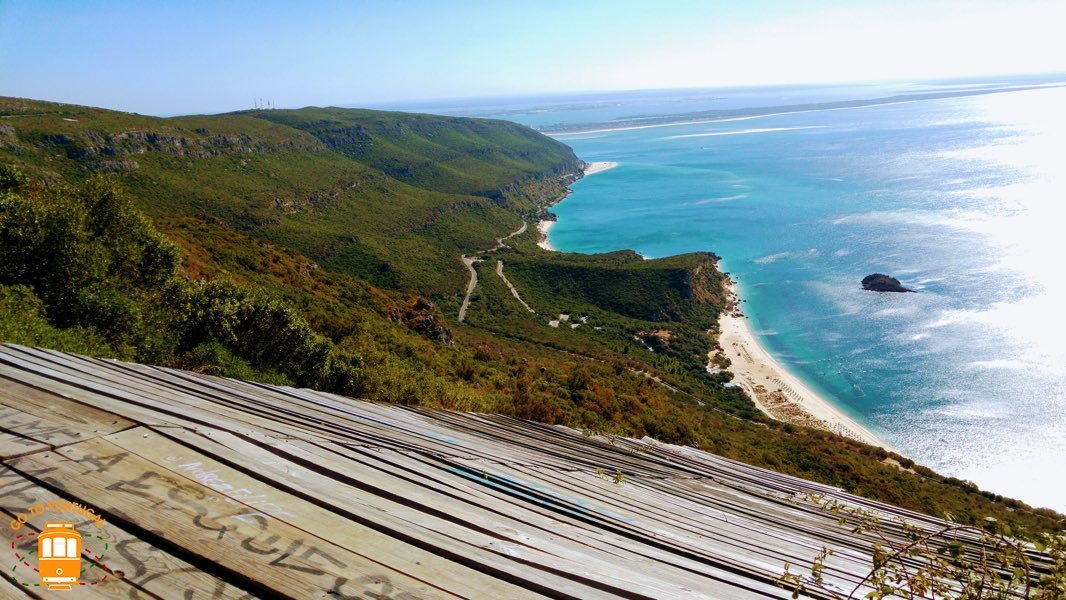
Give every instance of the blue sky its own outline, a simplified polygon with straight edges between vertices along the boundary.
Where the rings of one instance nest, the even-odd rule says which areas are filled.
[[[272,99],[277,107],[374,104],[438,98],[605,90],[919,78],[987,74],[1066,71],[1066,45],[1058,28],[1066,21],[1065,0],[926,0],[921,2],[801,0],[594,2],[539,0],[532,3],[455,1],[422,2],[112,1],[0,0],[0,94],[93,105],[152,114],[215,112],[251,107],[254,97]]]

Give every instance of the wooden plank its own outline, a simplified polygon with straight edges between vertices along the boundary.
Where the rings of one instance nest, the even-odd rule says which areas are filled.
[[[597,469],[621,469],[628,472],[636,472],[640,463],[630,454],[583,436],[567,433],[550,426],[522,422],[521,426],[505,427],[493,416],[430,410],[426,409],[412,409],[427,414],[449,425],[456,431],[466,431],[489,442],[502,445],[511,454],[516,450],[528,452],[534,458],[531,462],[543,466],[554,466],[560,468],[583,468],[593,471]],[[639,472],[648,475],[670,475],[672,471],[647,469]]]
[[[95,436],[92,430],[80,427],[75,423],[69,423],[51,416],[45,417],[27,413],[4,404],[0,404],[0,431],[10,433],[51,447],[78,442]]]
[[[464,584],[495,596],[513,597],[534,589],[550,595],[678,597],[708,595],[720,598],[777,597],[786,594],[768,583],[786,561],[806,561],[825,544],[838,550],[825,574],[838,585],[858,581],[870,557],[865,541],[852,539],[815,505],[795,499],[811,491],[885,515],[886,536],[903,535],[891,515],[934,527],[939,520],[846,494],[840,490],[687,448],[643,440],[581,435],[578,431],[503,416],[384,406],[312,391],[254,384],[0,344],[0,457],[65,492],[72,476],[129,528],[133,540],[174,550],[170,558],[229,578],[254,568],[255,579],[238,579],[256,592],[298,595],[323,591],[345,571],[331,561],[372,566],[408,592],[464,595]],[[302,544],[287,557],[306,571],[272,563],[287,542]],[[625,472],[628,482],[619,486],[596,476],[596,469]],[[241,543],[273,551],[270,556],[241,557]],[[23,494],[0,481],[0,494]],[[312,544],[328,556],[301,553]],[[156,505],[147,514],[141,506],[147,501]],[[141,422],[152,430],[129,428]]]
[[[436,553],[510,581],[522,582],[523,587],[546,591],[553,590],[552,595],[567,597],[580,591],[579,597],[599,597],[603,595],[597,591],[554,575],[503,561],[495,551],[487,551],[479,545],[459,540],[431,529],[434,523],[439,524],[440,518],[421,514],[322,474],[321,470],[287,461],[270,452],[227,434],[212,435],[214,441],[222,440],[241,455],[243,464],[254,471],[280,480],[286,472],[290,477],[285,482],[295,488],[316,496],[325,501],[367,517],[391,535],[398,535],[412,540]],[[176,436],[191,444],[203,444],[202,440],[183,432],[174,431],[167,434]],[[397,509],[405,514],[396,516]],[[275,441],[275,445],[285,445]]]
[[[39,527],[32,525],[23,526],[16,532],[7,527],[6,523],[13,517],[10,513],[0,510],[0,517],[6,524],[0,530],[0,556],[3,556],[3,568],[5,579],[31,597],[38,598],[54,597],[55,592],[50,591],[41,583],[40,576],[35,570],[36,564],[31,552],[35,551],[37,544],[36,536],[40,531]],[[85,584],[66,592],[72,597],[96,598],[107,599],[119,597],[136,597],[137,590],[132,584],[103,571],[98,571],[96,566],[83,563],[83,574],[79,581]],[[85,547],[91,547],[92,540],[85,542]]]
[[[308,390],[249,384],[244,382],[202,377],[167,369],[153,369],[153,375],[170,376],[184,385],[205,386],[208,391],[238,402],[252,403],[263,417],[277,419],[297,428],[290,437],[340,441],[373,445],[405,445],[409,447],[419,447],[439,441],[439,436],[424,431],[428,426],[417,428],[396,419],[382,417],[375,409],[384,408],[390,415],[403,415],[406,411]]]
[[[610,452],[610,451],[609,450],[609,452]]]
[[[28,589],[14,583],[11,579],[11,574],[4,569],[0,571],[0,597],[14,599],[41,599],[42,596]],[[7,543],[0,534],[0,543],[5,544]]]
[[[12,458],[44,450],[50,448],[47,444],[35,441],[14,433],[0,432],[0,460],[8,458]],[[0,424],[0,429],[3,429],[2,424]]]
[[[482,522],[472,529],[454,523],[453,507],[445,505],[412,505],[407,489],[390,494],[388,490],[377,488],[385,495],[376,495],[352,484],[369,479],[374,474],[365,468],[356,472],[348,465],[345,473],[336,473],[333,462],[291,446],[291,441],[272,441],[274,452],[270,452],[224,433],[211,436],[213,440],[222,440],[241,457],[241,465],[252,473],[286,483],[294,489],[336,506],[352,519],[365,519],[390,535],[399,536],[452,560],[531,589],[557,597],[596,598],[626,595],[626,588],[617,587],[622,581],[605,583],[598,574],[583,568],[579,574],[576,567],[554,557],[541,555],[525,543],[509,543],[496,536],[477,532]],[[293,458],[284,470],[291,475],[287,480],[278,470],[279,457],[275,452],[282,452]],[[188,444],[202,444],[193,436],[177,431],[167,431],[168,435],[180,436]],[[642,583],[633,583],[633,590],[647,589]],[[667,597],[649,592],[646,597]],[[607,589],[618,590],[608,594]]]
[[[624,514],[631,509],[639,510],[643,515],[653,517],[655,529],[646,531],[646,537],[661,544],[664,536],[669,537],[672,524],[671,515],[664,511],[657,515],[644,509],[666,499],[653,497],[646,503],[634,501],[630,492],[636,489],[631,485],[614,485],[594,476],[573,470],[558,472],[548,469],[534,469],[527,467],[513,467],[522,472],[512,475],[529,479],[539,490],[570,504],[591,507],[596,503],[606,501]],[[724,545],[721,553],[717,553],[717,560],[731,560],[738,569],[751,568],[762,571],[764,577],[771,577],[777,574],[784,560],[773,561],[774,554],[749,552],[743,536],[748,534],[726,524],[726,529],[733,529],[732,545]],[[704,545],[708,539],[685,533],[677,541],[676,546],[689,554]],[[561,483],[573,490],[576,496],[568,499],[548,489]],[[416,466],[411,468],[414,477],[424,475],[434,468],[429,465]],[[499,500],[491,505],[494,511],[504,510],[507,500]],[[584,480],[592,483],[576,487],[566,483],[572,480]],[[797,558],[805,559],[817,552],[818,547],[814,547],[810,552],[805,552]],[[368,461],[374,456],[386,456],[387,452],[367,452]],[[494,465],[489,471],[507,469],[509,465]],[[703,527],[704,536],[714,534],[714,530]],[[567,520],[566,514],[558,514],[557,518]],[[720,521],[712,526],[717,527],[729,521]],[[475,463],[471,466],[475,469],[485,466]],[[771,540],[769,548],[779,540]]]
[[[182,403],[191,402],[196,406],[252,424],[260,425],[264,429],[285,427],[284,435],[306,438],[349,439],[359,433],[350,426],[348,415],[323,412],[322,407],[305,402],[293,403],[293,397],[267,386],[258,386],[232,380],[198,375],[174,370],[90,359],[79,359],[85,366],[70,365],[107,377],[116,376],[144,391],[154,390],[159,394]],[[357,424],[365,427],[366,419]],[[252,419],[262,419],[255,423]]]
[[[106,434],[130,427],[132,423],[119,415],[97,409],[88,405],[72,401],[52,393],[25,385],[15,381],[5,380],[0,387],[0,403],[33,415],[55,421],[61,421],[85,433]]]
[[[49,391],[70,401],[87,406],[101,408],[110,412],[117,412],[135,423],[165,426],[176,425],[195,427],[197,423],[181,418],[178,414],[168,414],[145,408],[121,394],[111,395],[96,390],[79,387],[65,380],[63,374],[15,359],[4,353],[5,348],[0,345],[0,377],[5,381],[15,380],[40,389]]]
[[[0,377],[11,377],[79,403],[121,413],[134,422],[160,427],[177,426],[195,429],[207,426],[214,426],[249,436],[259,436],[271,433],[269,428],[253,428],[232,417],[214,415],[208,409],[211,404],[202,402],[184,406],[172,400],[161,401],[149,395],[128,393],[126,389],[105,380],[90,381],[80,378],[80,374],[71,374],[66,367],[41,364],[33,355],[12,354],[8,346],[0,346]]]
[[[647,555],[655,555],[665,562],[677,562],[671,554],[701,563],[695,570],[710,576],[732,581],[738,580],[736,572],[742,572],[753,587],[760,578],[764,585],[771,585],[770,581],[776,574],[773,569],[779,564],[770,564],[750,551],[735,536],[736,544],[730,545],[727,531],[734,528],[727,522],[716,523],[717,531],[711,530],[702,538],[685,534],[675,522],[657,519],[631,497],[632,483],[618,485],[591,475],[575,471],[560,473],[549,470],[537,472],[528,467],[517,467],[512,471],[505,466],[498,466],[497,471],[505,486],[545,497],[546,501],[572,511],[581,511],[588,528],[610,530],[616,542]],[[578,478],[586,480],[587,488],[576,487],[567,483]],[[707,544],[708,539],[714,539],[715,543]]]
[[[307,422],[320,424],[321,420],[312,415],[292,413],[286,416],[276,407],[274,399],[244,393],[232,385],[231,381],[165,369],[147,367],[84,357],[69,357],[56,353],[47,353],[45,358],[57,361],[56,367],[67,369],[81,377],[119,383],[129,390],[150,398],[157,398],[260,428],[265,432],[286,427],[293,431],[280,432],[289,435],[316,435],[315,431],[298,422],[301,418]]]
[[[346,439],[332,438],[338,441],[380,447],[405,448],[434,452],[451,455],[488,458],[504,449],[504,444],[494,447],[493,442],[479,433],[457,431],[448,424],[414,411],[403,408],[370,403],[306,389],[276,388],[276,392],[280,399],[291,403],[300,410],[321,413],[328,420],[347,423],[364,435]],[[516,456],[521,449],[512,448],[511,460],[522,460]]]
[[[371,469],[308,443],[293,440],[277,446],[294,457],[317,464],[340,476],[357,481],[383,493],[385,497],[401,497],[405,502],[388,504],[389,513],[406,521],[417,524],[437,537],[448,537],[463,540],[471,546],[491,549],[499,555],[528,564],[537,565],[540,569],[562,573],[569,577],[617,594],[626,592],[656,598],[686,598],[689,591],[652,573],[635,576],[632,571],[617,563],[617,557],[608,557],[597,551],[582,552],[570,547],[556,534],[529,529],[522,521],[513,521],[485,507],[451,501],[434,489],[419,486],[388,472]],[[376,504],[383,505],[386,501],[379,497]]]
[[[281,422],[261,418],[246,411],[241,411],[204,397],[191,396],[173,388],[132,380],[125,374],[113,371],[106,363],[101,367],[73,357],[58,356],[23,348],[19,354],[0,352],[0,362],[8,362],[20,368],[66,382],[98,394],[100,405],[111,407],[115,404],[107,399],[112,398],[128,402],[178,420],[193,419],[199,424],[233,428],[245,425],[247,429],[269,432],[285,428]]]
[[[109,523],[100,528],[75,516],[73,521],[77,530],[87,536],[83,546],[93,554],[101,557],[100,562],[111,572],[106,579],[88,587],[100,591],[101,597],[142,597],[146,594],[164,598],[216,598],[236,600],[249,598],[248,592],[229,584],[213,575],[204,572],[120,528],[116,523]],[[60,499],[58,495],[0,464],[0,514],[5,516],[0,528],[9,531],[7,524],[13,514],[27,513],[27,507],[53,500]],[[100,580],[101,572],[94,567],[85,571],[87,575],[82,581]],[[39,523],[32,521],[29,530],[37,532]],[[80,588],[71,597],[81,596],[87,593]],[[4,549],[9,546],[0,547],[0,556],[4,556]],[[62,498],[78,502],[77,498]],[[27,539],[23,538],[19,543],[26,543]]]
[[[511,472],[510,479],[519,486],[529,486],[530,498],[524,501],[505,494],[497,494],[493,485],[485,485],[477,489],[463,489],[441,477],[434,477],[433,473],[441,471],[441,465],[422,460],[415,456],[404,456],[390,451],[368,452],[351,449],[362,454],[365,461],[382,460],[392,464],[395,470],[404,470],[406,477],[427,479],[425,486],[448,490],[488,507],[495,513],[503,513],[526,524],[529,529],[544,528],[565,536],[575,546],[589,545],[601,552],[609,552],[620,557],[630,557],[637,551],[643,559],[655,559],[684,565],[687,570],[722,576],[722,572],[707,561],[697,565],[690,560],[669,555],[693,555],[702,546],[700,538],[692,535],[678,541],[676,549],[659,547],[672,537],[672,524],[666,518],[649,521],[631,519],[644,505],[630,502],[631,485],[620,486],[581,472],[538,469],[541,473],[528,474],[529,468],[522,468],[521,472]],[[618,529],[629,528],[631,538],[625,538],[589,522],[590,518],[606,518],[605,522]],[[592,482],[588,488],[574,488],[570,492],[564,483],[573,478],[580,478]],[[489,473],[500,475],[500,465],[486,467]],[[728,559],[712,553],[704,555],[720,562]],[[540,509],[550,504],[559,505],[554,511]],[[642,547],[641,537],[656,545]],[[583,514],[584,520],[575,520],[571,515]],[[538,500],[531,495],[538,495],[546,499]],[[476,474],[480,466],[469,470]],[[743,542],[738,540],[737,547],[743,547]],[[478,498],[479,493],[485,493],[484,498]],[[524,483],[515,478],[525,478]]]
[[[737,578],[707,560],[697,561],[692,556],[704,541],[697,538],[679,544],[677,549],[663,548],[661,544],[668,539],[662,530],[640,530],[648,542],[653,540],[654,546],[641,542],[639,538],[628,538],[574,517],[595,508],[604,496],[594,495],[566,498],[556,493],[555,502],[538,501],[533,497],[523,500],[498,490],[491,484],[469,487],[470,483],[480,481],[481,477],[475,475],[469,479],[457,478],[430,461],[385,450],[364,453],[356,449],[348,450],[363,453],[366,461],[385,461],[410,478],[426,478],[425,487],[449,491],[475,507],[481,506],[495,514],[490,518],[505,528],[510,527],[532,543],[538,531],[549,531],[568,548],[587,553],[579,562],[590,565],[596,564],[595,555],[608,560],[636,576],[641,575],[649,580],[670,580],[680,586],[693,586],[702,580],[710,586],[713,582],[701,578],[724,581]],[[617,486],[598,479],[604,486],[604,495],[618,496]],[[715,587],[717,597],[731,597],[730,591]],[[564,556],[549,545],[537,542],[537,547]],[[553,472],[563,478],[580,474],[571,472]],[[485,475],[494,479],[490,473],[498,474],[496,464]],[[547,509],[547,504],[558,504],[565,508]],[[772,585],[766,584],[761,587],[767,591],[776,590]],[[551,490],[546,487],[536,491],[551,494]],[[756,588],[760,586],[752,580],[747,586]],[[557,483],[554,478],[545,485]],[[721,562],[720,556],[714,559]]]
[[[823,547],[824,539],[793,525],[794,512],[777,507],[755,517],[725,510],[706,501],[718,502],[718,489],[707,487],[708,493],[683,496],[674,492],[677,481],[635,478],[621,485],[593,480],[582,473],[569,473],[565,479],[590,486],[607,486],[619,488],[614,494],[603,494],[609,505],[619,501],[642,516],[641,520],[658,539],[667,540],[682,549],[711,549],[712,554],[729,557],[735,563],[772,577],[778,575],[785,562],[796,564],[809,560]],[[846,545],[840,545],[838,554],[831,562],[850,561]],[[679,480],[684,485],[696,485],[706,480]],[[822,522],[822,532],[830,523]],[[865,565],[855,564],[857,569]]]
[[[471,590],[478,590],[478,595],[515,599],[540,597],[532,593],[383,534],[309,502],[281,491],[215,460],[214,456],[233,452],[219,443],[200,438],[204,445],[216,444],[217,452],[193,450],[153,431],[136,429],[109,436],[108,440],[162,467],[205,485],[233,500],[245,502],[263,514],[288,523],[320,538],[329,539],[355,553],[424,582],[428,582],[457,596],[468,596]],[[197,435],[186,432],[169,432],[181,438]]]
[[[110,522],[126,525],[141,524],[136,534],[154,544],[164,541],[184,559],[199,567],[218,571],[228,580],[259,594],[272,594],[300,598],[329,598],[352,595],[389,595],[396,598],[446,597],[444,593],[366,559],[269,516],[242,501],[227,502],[227,498],[202,485],[161,468],[103,439],[93,439],[52,452],[44,452],[13,459],[9,464],[17,470],[53,469],[56,484],[65,494],[76,495],[106,514]],[[150,524],[152,531],[142,529]]]

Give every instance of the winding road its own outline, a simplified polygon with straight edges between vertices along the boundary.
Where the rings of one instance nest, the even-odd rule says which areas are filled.
[[[512,294],[527,311],[534,314],[537,312],[533,309],[522,299],[514,285],[507,279],[503,272],[503,260],[497,260],[496,271],[497,274],[510,290]]]
[[[474,264],[480,261],[478,259],[464,255],[461,256],[461,260],[470,272],[470,280],[467,287],[465,296],[461,305],[458,316],[458,321],[463,322],[470,303],[470,298],[477,284],[478,278]]]
[[[470,280],[467,287],[465,296],[461,305],[458,316],[458,322],[464,322],[469,305],[471,296],[477,284],[478,278],[474,265],[482,259],[463,254],[461,260],[470,273]],[[507,236],[501,237],[496,239],[497,245],[493,248],[479,253],[484,254],[496,251],[502,248],[506,247],[505,240],[515,236],[520,235],[526,231],[528,227],[528,223],[523,220],[521,227]],[[498,262],[497,271],[511,289],[516,298],[531,312],[535,312],[518,296],[517,292],[514,288],[502,275],[502,263]]]

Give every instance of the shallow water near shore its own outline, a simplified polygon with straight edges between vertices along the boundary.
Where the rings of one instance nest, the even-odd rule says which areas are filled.
[[[1060,275],[1057,257],[1066,256],[1064,191],[1061,157],[1066,155],[1065,89],[1046,89],[772,115],[728,121],[557,136],[586,161],[618,161],[620,166],[576,182],[571,195],[553,210],[559,219],[550,232],[550,245],[567,252],[604,252],[628,247],[652,258],[705,249],[723,256],[723,265],[738,281],[753,328],[772,355],[812,387],[900,451],[940,472],[976,482],[980,487],[1036,505],[1066,510],[1066,482],[1059,474],[1066,459],[1066,318],[1066,279]],[[918,294],[880,294],[862,291],[859,280],[873,272],[890,273]]]

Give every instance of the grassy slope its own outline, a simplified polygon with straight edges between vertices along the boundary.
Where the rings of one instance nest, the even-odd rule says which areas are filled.
[[[736,389],[725,388],[703,372],[703,361],[723,295],[712,255],[696,254],[644,262],[630,252],[588,257],[547,253],[536,248],[532,229],[479,265],[481,280],[465,325],[453,322],[467,275],[457,256],[490,248],[499,237],[558,197],[560,179],[580,166],[567,147],[517,125],[501,122],[342,109],[309,109],[161,119],[90,108],[0,98],[0,163],[15,164],[42,181],[77,182],[98,171],[114,173],[160,230],[181,247],[186,278],[233,280],[269,291],[294,305],[313,327],[380,380],[367,385],[374,399],[504,412],[551,422],[695,444],[730,457],[808,477],[936,515],[948,510],[964,521],[989,514],[1028,526],[1049,526],[1051,515],[1015,511],[968,486],[921,469],[918,476],[882,463],[883,453],[829,434],[767,422]],[[108,354],[107,342],[91,331],[54,328],[38,306],[25,303],[23,289],[10,288],[0,299],[8,326],[0,328],[6,341],[34,342],[99,354]],[[494,273],[496,259],[505,261],[507,275],[538,314],[523,310]],[[427,315],[431,324],[447,321],[454,343],[443,343],[412,322],[424,323]],[[578,328],[546,326],[559,313],[589,317]],[[411,310],[426,304],[415,296],[428,296],[438,307]],[[674,391],[647,378],[652,373],[678,390]],[[651,333],[669,331],[666,344]]]
[[[354,274],[387,287],[404,287],[438,295],[457,288],[466,272],[454,257],[464,250],[491,246],[500,229],[518,225],[519,219],[491,198],[415,187],[337,152],[301,130],[244,114],[161,119],[88,108],[9,101],[0,103],[0,113],[9,113],[3,122],[17,128],[17,142],[8,135],[0,142],[16,162],[54,180],[76,181],[98,171],[118,172],[143,209],[153,218],[182,216],[214,221],[256,237],[274,241],[298,251],[325,267]],[[549,165],[560,169],[576,160],[566,148],[550,147],[531,156],[516,172],[519,180]],[[464,159],[467,169],[498,171],[497,155]],[[471,136],[471,146],[499,143],[487,134],[483,137]],[[477,184],[490,186],[500,181],[495,177]]]
[[[501,121],[354,109],[324,108],[307,108],[298,110],[277,110],[243,113],[308,132],[336,151],[417,187],[451,193],[498,197],[501,191],[523,179],[544,174],[560,175],[576,166],[572,160],[560,163],[557,158],[570,152],[566,146],[525,127]]]

